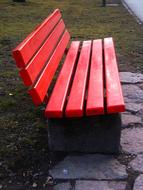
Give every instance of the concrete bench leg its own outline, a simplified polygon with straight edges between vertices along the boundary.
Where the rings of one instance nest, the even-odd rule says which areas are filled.
[[[61,119],[48,119],[48,125],[47,130],[48,128],[48,133],[49,149],[52,151],[64,151],[69,152],[73,151],[77,152],[98,153],[113,153],[117,154],[119,151],[120,144],[121,124],[121,118],[120,114],[116,113],[118,114],[102,115],[94,117],[86,117],[75,119],[65,119],[67,118]]]

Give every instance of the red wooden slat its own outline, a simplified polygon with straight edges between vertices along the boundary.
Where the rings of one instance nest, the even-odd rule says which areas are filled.
[[[93,42],[92,53],[91,62],[90,73],[88,91],[87,101],[86,110],[86,114],[89,115],[103,114],[104,112],[104,103],[103,86],[103,61],[102,40],[98,39],[100,40],[94,40]]]
[[[80,41],[75,41],[73,42],[72,42],[67,55],[63,66],[59,76],[56,83],[53,91],[47,106],[45,111],[45,115],[48,117],[55,117],[59,118],[63,116],[63,110],[67,94],[70,82],[74,68],[74,67],[76,60],[79,48]],[[58,91],[58,95],[57,93]]]
[[[56,70],[64,53],[66,47],[69,41],[70,37],[70,35],[67,30],[66,30],[63,35],[54,52],[40,76],[33,88],[29,90],[29,92],[32,97],[33,101],[35,105],[38,105],[43,102],[45,96],[52,80]]]
[[[53,32],[52,32],[48,38],[42,46],[29,63],[25,68],[20,71],[20,74],[23,80],[25,85],[28,86],[32,85],[32,84],[35,80],[37,76],[50,56],[52,52],[57,44],[64,30],[65,26],[63,21],[61,20],[55,28]]]
[[[30,35],[28,35],[26,39],[16,47],[13,51],[13,56],[15,60],[17,65],[19,68],[23,68],[29,61],[36,51],[40,46],[46,37],[48,36],[55,26],[60,19],[61,17],[60,11],[57,9],[48,17],[37,27],[36,28]]]
[[[104,41],[104,48],[105,64],[105,68],[106,86],[107,106],[107,113],[109,113],[120,112],[125,111],[125,106],[123,97],[122,92],[119,76],[117,64],[115,52],[113,41],[113,39],[111,38],[105,38]]]
[[[69,97],[69,98],[66,109],[66,113],[65,113],[67,117],[78,117],[83,116],[83,112],[84,100],[86,84],[87,77],[89,64],[91,48],[91,41],[84,41],[82,47],[81,52],[78,63],[74,79],[71,90]]]

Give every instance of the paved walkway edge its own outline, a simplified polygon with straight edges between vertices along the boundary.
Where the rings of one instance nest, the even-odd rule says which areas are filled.
[[[143,24],[141,20],[136,16],[138,15],[135,15],[135,14],[132,10],[124,0],[121,0],[123,5],[133,17],[134,17],[138,24],[142,25]]]

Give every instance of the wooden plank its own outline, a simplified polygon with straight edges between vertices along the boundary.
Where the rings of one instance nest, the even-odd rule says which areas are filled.
[[[63,21],[61,20],[58,24],[45,42],[26,67],[20,71],[20,75],[23,80],[25,85],[28,86],[32,85],[32,84],[35,80],[41,70],[45,64],[46,62],[50,57],[50,56],[58,42],[61,36],[64,31],[65,26]]]
[[[78,63],[74,79],[68,101],[65,114],[66,114],[67,117],[78,117],[83,116],[83,112],[85,92],[86,88],[87,78],[89,64],[91,48],[91,41],[84,41],[82,47]]]
[[[112,113],[121,112],[125,111],[125,106],[122,91],[121,85],[119,77],[118,66],[117,68],[117,63],[114,46],[112,38],[105,38],[104,41],[104,48],[105,66],[105,70],[106,88],[107,108],[107,113]]]
[[[71,79],[75,65],[78,53],[79,47],[80,42],[78,41],[73,41],[71,44],[61,71],[58,78],[51,96],[47,106],[45,112],[46,117],[50,117],[52,118],[56,117],[57,118],[61,118],[63,115],[63,111],[67,94],[69,87]],[[57,94],[58,91],[58,96]]]
[[[17,67],[22,68],[26,65],[37,50],[40,46],[42,43],[48,36],[60,19],[61,18],[61,14],[59,10],[57,9],[49,16],[37,27],[36,27],[34,31],[26,37],[26,39],[15,48],[12,53],[17,65]]]
[[[95,40],[93,41],[92,54],[91,60],[90,75],[89,79],[88,92],[86,108],[86,115],[92,115],[103,114],[104,112],[104,93],[103,88],[104,90],[103,83],[103,57],[102,44],[102,40],[98,39],[100,40]]]
[[[35,105],[38,105],[43,102],[45,96],[52,80],[56,70],[61,60],[64,53],[66,47],[69,41],[70,37],[70,35],[67,30],[66,30],[63,35],[54,52],[40,76],[35,84],[29,91],[30,94],[32,98]]]

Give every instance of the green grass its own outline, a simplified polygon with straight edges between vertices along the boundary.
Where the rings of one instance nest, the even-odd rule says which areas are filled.
[[[19,78],[17,70],[11,56],[11,50],[21,41],[50,13],[56,8],[60,8],[67,27],[71,33],[72,39],[78,39],[82,40],[102,38],[110,36],[114,37],[118,59],[119,61],[120,70],[126,70],[143,72],[143,35],[142,26],[138,25],[133,17],[122,6],[114,7],[107,7],[105,8],[101,7],[101,0],[51,0],[27,0],[27,3],[13,3],[12,0],[0,0],[0,77],[0,132],[0,157],[6,160],[9,167],[13,167],[16,166],[17,161],[27,166],[35,161],[32,160],[36,154],[40,164],[43,159],[47,158],[48,151],[47,142],[47,138],[45,126],[46,124],[43,116],[42,107],[35,109],[30,98],[26,93],[26,89]],[[26,156],[28,157],[24,163],[23,162]],[[43,149],[46,151],[43,153]]]
[[[110,36],[113,36],[116,43],[117,52],[126,58],[127,64],[131,69],[138,70],[143,70],[143,66],[142,61],[143,57],[142,52],[142,39],[143,41],[142,27],[137,24],[135,20],[122,6],[116,7],[108,7],[104,8],[100,6],[102,1],[100,0],[88,0],[88,4],[86,0],[77,1],[73,0],[56,0],[52,1],[44,0],[27,0],[27,3],[13,3],[12,0],[1,0],[0,5],[0,16],[1,20],[0,25],[1,30],[0,33],[0,41],[5,43],[6,38],[9,43],[10,48],[14,47],[16,44],[26,37],[26,35],[30,33],[36,25],[40,23],[46,16],[56,8],[61,9],[66,25],[70,32],[73,39],[77,39],[77,38],[82,40],[87,39],[102,38]],[[1,50],[3,45],[0,45]]]

